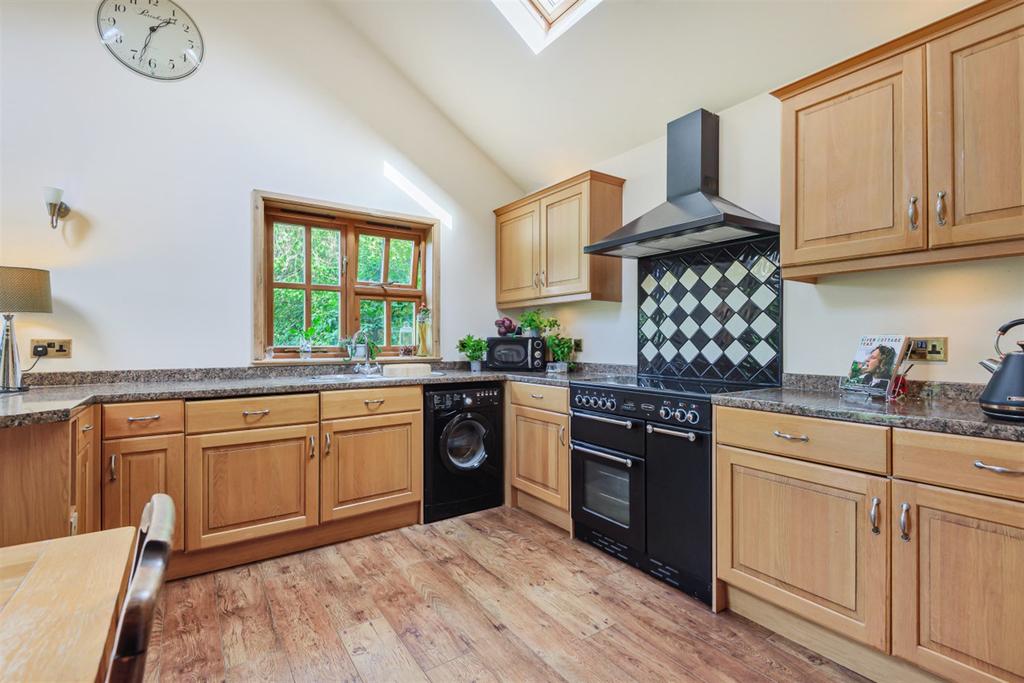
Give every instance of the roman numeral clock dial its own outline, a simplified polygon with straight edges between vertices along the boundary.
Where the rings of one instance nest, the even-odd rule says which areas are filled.
[[[102,0],[97,11],[97,26],[101,40],[112,55],[131,70],[148,77],[160,80],[177,80],[192,74],[201,64],[204,53],[204,44],[199,30],[192,18],[173,0]]]

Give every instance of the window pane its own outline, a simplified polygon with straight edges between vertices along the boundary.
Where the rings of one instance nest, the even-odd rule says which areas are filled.
[[[273,346],[293,346],[299,344],[299,336],[304,327],[305,305],[305,292],[301,290],[275,288],[273,294]]]
[[[320,228],[311,228],[311,275],[313,284],[330,285],[339,285],[341,269],[340,264],[340,253],[341,235],[340,231]]]
[[[415,243],[410,240],[390,239],[388,279],[391,283],[412,285],[412,263]]]
[[[358,263],[357,280],[364,282],[383,282],[383,255],[385,238],[379,236],[360,234],[358,244]]]
[[[335,291],[323,291],[313,290],[311,303],[312,326],[316,334],[313,340],[313,346],[339,346],[340,314],[340,294]]]
[[[390,322],[390,346],[412,346],[415,342],[415,327],[414,323],[415,307],[414,302],[404,301],[392,301],[391,305]]]
[[[384,300],[363,299],[359,302],[360,310],[360,327],[367,335],[368,339],[381,346],[385,345],[385,304]]]
[[[294,283],[303,283],[305,279],[305,256],[304,227],[300,225],[294,225],[279,223],[273,223],[273,278],[275,282]]]

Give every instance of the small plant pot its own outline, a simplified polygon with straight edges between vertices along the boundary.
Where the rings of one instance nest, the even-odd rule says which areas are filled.
[[[365,360],[367,356],[367,344],[356,344],[351,356],[352,360]]]
[[[471,372],[478,373],[482,371],[482,360],[469,360],[470,368]]]
[[[527,337],[540,337],[540,330],[533,328],[522,328],[522,336]]]
[[[568,362],[548,362],[546,366],[546,371],[549,373],[568,373]]]
[[[300,359],[312,359],[312,346],[310,342],[306,341],[302,341],[299,345],[299,355]]]

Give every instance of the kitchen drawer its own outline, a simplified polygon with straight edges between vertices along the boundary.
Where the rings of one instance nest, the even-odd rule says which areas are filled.
[[[1020,500],[1024,500],[1024,443],[943,434],[901,429],[894,429],[893,434],[893,476],[905,479]],[[1001,472],[976,466],[975,462],[996,468],[1004,468],[1009,471]]]
[[[532,408],[547,410],[567,414],[569,405],[569,392],[567,388],[519,382],[509,382],[509,389],[510,400],[514,404]]]
[[[718,406],[715,419],[716,438],[718,443],[811,461],[835,465],[844,468],[884,474],[889,472],[890,430],[886,427]]]
[[[179,400],[112,404],[104,405],[102,411],[102,438],[106,440],[130,437],[184,432],[184,403]]]
[[[328,420],[349,417],[357,417],[422,410],[423,402],[421,386],[412,387],[388,387],[365,389],[359,389],[325,392],[321,394],[321,420]]]
[[[317,394],[298,394],[294,395],[248,397],[235,399],[203,401],[191,401],[186,404],[186,431],[190,434],[231,431],[319,422]]]

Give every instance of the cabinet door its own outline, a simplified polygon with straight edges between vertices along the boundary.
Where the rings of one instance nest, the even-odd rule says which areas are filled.
[[[317,524],[318,450],[318,425],[313,424],[191,436],[187,438],[186,548],[191,551],[262,537]]]
[[[569,481],[568,416],[561,414],[519,406],[511,406],[512,486],[568,512],[570,491]]]
[[[1020,645],[1024,628],[1024,504],[896,480],[893,484],[892,511],[892,560],[893,654],[946,678],[959,681],[1024,681],[1024,648]],[[905,503],[906,535],[902,534],[899,522]]]
[[[889,528],[883,517],[888,512],[889,482],[884,478],[727,447],[717,447],[718,578],[822,626],[883,651],[888,651]]]
[[[497,255],[497,303],[530,299],[538,296],[540,291],[540,207],[539,202],[534,202],[516,210],[497,216],[497,233],[496,237]]]
[[[589,227],[589,183],[580,183],[545,197],[540,201],[540,268],[541,296],[556,296],[586,292],[589,288],[589,261],[582,248],[587,244]]]
[[[73,447],[75,466],[74,480],[75,488],[73,494],[77,515],[77,533],[87,533],[97,531],[101,529],[100,490],[98,408],[92,407],[80,413],[72,422]]]
[[[929,235],[932,246],[946,246],[1024,237],[1024,7],[1018,6],[939,38],[928,44],[928,199],[931,207]],[[938,212],[939,193],[943,193],[943,213]]]
[[[184,549],[185,490],[184,485],[184,437],[179,435],[128,438],[103,442],[102,475],[103,529],[139,525],[144,507],[155,493],[165,493],[174,500],[176,512],[174,550]]]
[[[924,94],[923,48],[918,48],[835,80],[791,98],[783,103],[783,130],[781,244],[783,266],[864,257],[922,249],[926,247],[925,152],[923,120]]]
[[[360,514],[420,501],[422,497],[423,447],[423,419],[421,411],[375,416],[342,419],[324,422],[322,426],[324,445],[321,482],[321,521],[337,520]]]

